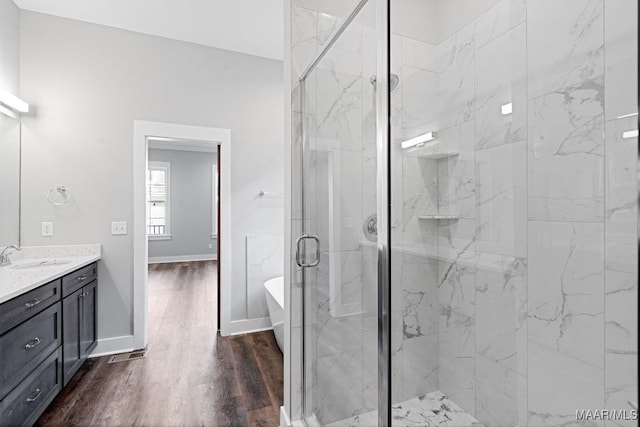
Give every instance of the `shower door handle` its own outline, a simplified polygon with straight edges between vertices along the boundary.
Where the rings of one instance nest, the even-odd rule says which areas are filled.
[[[320,261],[320,245],[319,240],[317,236],[309,235],[302,235],[297,239],[296,244],[296,257],[295,255],[296,263],[301,267],[313,267],[318,265]],[[316,243],[316,249],[315,253],[316,255],[315,260],[309,263],[305,262],[306,260],[305,252],[304,248],[301,248],[301,244],[306,240],[314,240]]]

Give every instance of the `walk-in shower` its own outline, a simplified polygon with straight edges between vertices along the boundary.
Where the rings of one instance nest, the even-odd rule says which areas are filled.
[[[360,426],[473,426],[637,425],[638,158],[637,39],[637,2],[633,0],[374,0],[329,2],[291,1],[292,146],[291,233],[292,256],[289,340],[291,398],[284,403],[290,417],[307,425]]]

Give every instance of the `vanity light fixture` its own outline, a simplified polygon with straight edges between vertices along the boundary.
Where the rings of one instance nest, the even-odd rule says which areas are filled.
[[[10,109],[1,104],[0,105],[0,113],[4,114],[14,119],[18,119],[18,115],[15,113]]]
[[[511,114],[513,110],[512,103],[508,103],[501,106],[501,114],[503,115],[507,115]]]
[[[623,132],[622,137],[624,139],[634,138],[639,136],[639,130],[637,129],[633,130]]]
[[[431,131],[423,134],[411,139],[402,142],[401,147],[406,149],[415,146],[423,146],[426,142],[433,141],[436,137],[436,133]]]
[[[0,103],[5,107],[21,113],[25,113],[29,111],[29,104],[24,101],[16,96],[0,88]]]

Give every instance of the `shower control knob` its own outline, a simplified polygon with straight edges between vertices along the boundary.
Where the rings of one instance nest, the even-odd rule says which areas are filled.
[[[363,226],[363,231],[366,238],[370,241],[377,241],[377,214],[374,213],[368,216],[364,219]]]

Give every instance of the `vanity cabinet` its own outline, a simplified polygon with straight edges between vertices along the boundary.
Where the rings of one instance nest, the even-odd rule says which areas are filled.
[[[97,343],[96,338],[96,318],[95,314],[96,306],[96,289],[97,283],[95,280],[84,286],[78,289],[63,299],[63,340],[64,370],[63,375],[64,385],[66,385],[84,362],[95,347]]]
[[[97,264],[93,263],[0,304],[0,425],[32,425],[77,371],[96,346]]]

